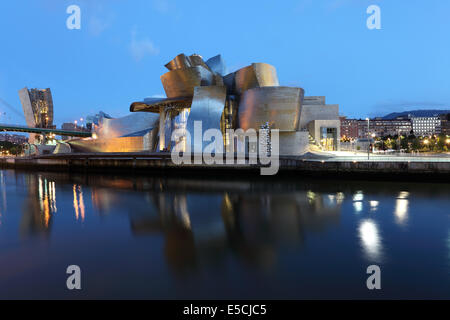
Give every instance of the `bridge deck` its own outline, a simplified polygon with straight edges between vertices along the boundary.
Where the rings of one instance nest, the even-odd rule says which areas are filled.
[[[34,128],[22,126],[13,125],[5,124],[0,124],[0,131],[18,132],[22,132],[42,134],[52,134],[64,136],[85,137],[91,137],[92,133],[91,132],[77,131],[73,131],[58,129],[38,128]]]

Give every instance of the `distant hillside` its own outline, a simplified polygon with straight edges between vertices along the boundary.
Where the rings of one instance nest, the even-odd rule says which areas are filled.
[[[383,119],[394,119],[397,117],[406,117],[410,114],[415,116],[418,117],[424,117],[433,116],[437,114],[443,114],[450,113],[450,110],[412,110],[410,111],[398,112],[394,112],[384,116]]]

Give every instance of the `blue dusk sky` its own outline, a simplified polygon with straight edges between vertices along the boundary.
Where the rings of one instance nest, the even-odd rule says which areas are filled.
[[[51,88],[54,101],[55,123],[59,125],[102,110],[115,117],[128,115],[131,102],[147,97],[164,95],[159,76],[167,71],[163,65],[180,53],[201,55],[206,59],[221,52],[230,72],[254,62],[265,62],[276,66],[281,85],[303,87],[308,95],[325,95],[328,103],[340,105],[340,114],[352,117],[361,117],[381,115],[391,112],[421,108],[428,109],[444,109],[450,107],[450,0],[340,0],[250,1],[94,0],[16,0],[0,2],[0,98],[21,112],[21,106],[17,91],[26,86],[30,88]],[[66,27],[67,7],[74,4],[81,8],[81,30],[70,30]],[[377,4],[381,9],[381,30],[369,30],[366,25],[368,5]],[[0,102],[0,123],[25,123],[24,118]]]

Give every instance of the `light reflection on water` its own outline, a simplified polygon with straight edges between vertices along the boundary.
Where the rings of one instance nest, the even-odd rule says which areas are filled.
[[[396,223],[401,226],[406,225],[408,218],[408,208],[409,202],[408,198],[409,196],[409,192],[403,191],[401,191],[398,196],[396,201],[395,212],[394,211]]]
[[[68,297],[68,293],[61,289],[65,268],[69,264],[80,264],[86,276],[85,297],[214,298],[370,298],[372,293],[365,288],[365,270],[369,264],[378,264],[387,274],[382,297],[410,297],[414,293],[406,283],[427,274],[428,281],[415,285],[424,286],[417,297],[449,297],[450,252],[449,216],[445,208],[450,205],[448,185],[421,184],[320,181],[282,179],[265,181],[249,179],[232,180],[155,177],[126,177],[106,175],[73,175],[50,173],[19,173],[12,171],[0,171],[0,297]]]
[[[381,262],[382,242],[381,237],[379,233],[377,224],[371,219],[365,219],[360,222],[359,229],[359,234],[364,253],[366,255],[367,259],[374,262],[379,263]]]
[[[370,206],[370,210],[372,211],[376,211],[379,204],[379,201],[375,201],[371,200],[373,201],[369,201]]]
[[[80,220],[83,222],[85,218],[85,209],[83,197],[83,193],[81,185],[78,185],[74,184],[73,187],[73,204],[75,212],[75,216],[76,220],[82,219]]]

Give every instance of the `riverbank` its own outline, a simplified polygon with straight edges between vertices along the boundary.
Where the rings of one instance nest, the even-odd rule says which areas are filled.
[[[178,165],[173,162],[169,153],[81,153],[79,154],[60,154],[31,157],[20,157],[0,158],[0,167],[5,168],[46,171],[102,172],[125,173],[135,172],[152,174],[157,173],[181,175],[188,172],[215,174],[242,174],[259,175],[262,165],[248,164],[248,158],[245,164],[222,164],[186,164]],[[450,181],[450,162],[448,158],[418,157],[395,157],[371,156],[369,160],[365,157],[361,156],[346,157],[323,153],[324,154],[308,154],[302,157],[283,156],[279,160],[279,175],[306,175],[331,177],[358,178],[384,179],[389,180],[400,178],[410,180],[431,180]]]

